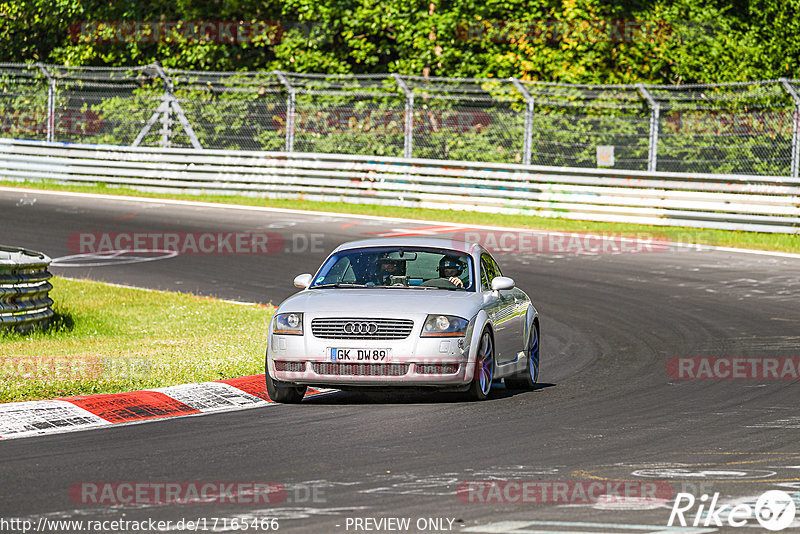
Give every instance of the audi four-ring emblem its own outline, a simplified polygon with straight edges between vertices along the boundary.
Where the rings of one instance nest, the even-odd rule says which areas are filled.
[[[367,334],[371,335],[377,333],[378,329],[378,325],[373,322],[347,322],[344,326],[344,332],[348,334]]]

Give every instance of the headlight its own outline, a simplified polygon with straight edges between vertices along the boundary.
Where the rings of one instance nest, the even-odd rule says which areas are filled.
[[[457,316],[439,315],[428,315],[422,329],[421,337],[464,337],[468,324],[467,320]]]
[[[282,313],[275,316],[273,333],[276,334],[303,335],[303,313]]]

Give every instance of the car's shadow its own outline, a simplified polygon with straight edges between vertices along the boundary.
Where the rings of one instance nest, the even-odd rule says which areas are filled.
[[[387,389],[338,391],[305,396],[301,404],[306,405],[343,405],[386,404],[430,404],[453,403],[466,403],[473,402],[465,392],[449,392],[431,391],[409,388],[399,388],[395,389]],[[502,384],[494,384],[488,397],[485,402],[495,401],[520,395],[533,394],[543,389],[556,386],[556,384],[548,383],[539,383],[531,390],[508,389]]]

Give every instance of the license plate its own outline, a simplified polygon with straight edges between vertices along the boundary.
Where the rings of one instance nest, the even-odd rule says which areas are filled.
[[[391,349],[385,348],[379,349],[369,348],[371,349],[361,348],[327,348],[327,355],[328,359],[333,362],[388,362],[391,357]]]

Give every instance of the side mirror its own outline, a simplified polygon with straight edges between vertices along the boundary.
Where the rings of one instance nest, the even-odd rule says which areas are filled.
[[[306,274],[301,274],[295,277],[294,281],[294,285],[299,288],[307,288],[311,284],[312,278],[312,274],[304,273]]]
[[[491,283],[491,289],[494,291],[505,290],[509,290],[515,288],[515,283],[513,279],[506,277],[500,276],[494,278]]]

